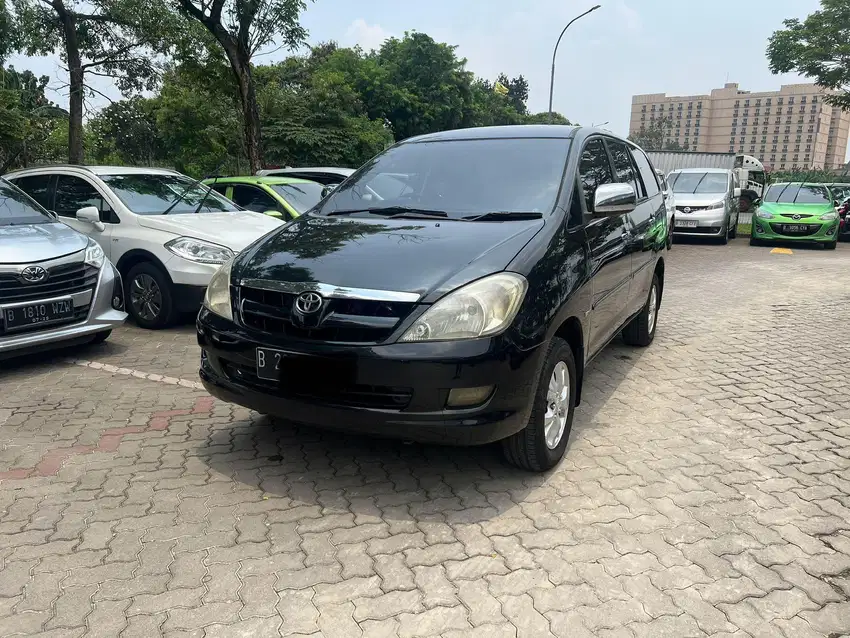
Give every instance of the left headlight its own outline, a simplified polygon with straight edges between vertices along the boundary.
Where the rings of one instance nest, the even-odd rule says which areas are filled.
[[[833,211],[822,215],[819,220],[826,221],[831,221],[837,219],[838,215],[838,213]]]
[[[208,264],[222,264],[232,258],[235,254],[229,248],[220,245],[189,237],[180,237],[163,244],[169,251],[183,258],[194,262]]]
[[[757,217],[764,219],[771,219],[775,217],[772,213],[758,209],[756,213]]]
[[[492,275],[466,285],[450,293],[431,306],[400,339],[401,342],[411,342],[472,339],[496,334],[506,329],[516,316],[527,290],[527,280],[519,274],[505,272]]]
[[[231,273],[233,261],[229,260],[218,269],[211,279],[206,290],[203,305],[208,310],[230,321],[233,320],[230,292],[230,285]]]
[[[96,268],[100,269],[105,261],[105,255],[98,243],[91,239],[89,239],[85,255],[85,263]]]
[[[714,202],[707,205],[703,210],[716,210],[725,208],[725,200]]]

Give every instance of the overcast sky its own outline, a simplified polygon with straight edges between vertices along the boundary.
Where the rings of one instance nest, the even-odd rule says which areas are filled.
[[[554,108],[572,120],[588,125],[609,122],[606,128],[626,134],[632,94],[665,92],[669,95],[705,93],[728,82],[739,82],[741,89],[757,91],[778,89],[780,84],[806,80],[792,75],[772,76],[765,57],[766,39],[787,17],[804,17],[819,7],[818,0],[699,0],[600,0],[603,7],[572,25],[561,43],[557,58]],[[360,44],[365,49],[377,48],[386,38],[414,30],[426,33],[440,41],[458,45],[457,53],[468,60],[468,69],[491,80],[501,71],[509,76],[524,75],[529,81],[531,111],[546,111],[552,50],[561,28],[571,19],[594,4],[595,0],[380,0],[316,0],[303,15],[302,22],[309,31],[311,44],[334,39],[342,45]],[[56,77],[61,72],[53,60],[17,58],[9,60],[17,66]],[[285,51],[256,58],[258,63],[285,57]],[[109,94],[118,98],[116,89],[100,85]],[[66,96],[53,94],[55,102],[67,102]]]

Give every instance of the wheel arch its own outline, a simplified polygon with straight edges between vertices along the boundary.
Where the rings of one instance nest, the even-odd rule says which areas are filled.
[[[570,316],[559,326],[554,335],[555,336],[565,340],[569,345],[573,352],[573,356],[576,368],[576,388],[575,405],[578,406],[580,402],[585,366],[585,355],[584,332],[580,320],[574,316]]]
[[[116,266],[124,281],[127,281],[127,276],[130,270],[136,265],[140,263],[150,263],[159,269],[172,284],[174,284],[167,269],[160,259],[153,254],[143,249],[132,249],[123,254],[119,259]]]

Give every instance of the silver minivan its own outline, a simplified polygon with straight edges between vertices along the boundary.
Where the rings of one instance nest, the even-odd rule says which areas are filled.
[[[123,287],[120,276],[97,243],[59,221],[54,214],[44,209],[22,191],[0,177],[0,359],[55,347],[106,340],[112,329],[125,322]]]
[[[674,235],[703,237],[720,239],[724,243],[736,236],[739,212],[739,199],[741,192],[737,176],[732,170],[704,168],[676,169],[667,176],[675,198],[676,211],[674,225]]]

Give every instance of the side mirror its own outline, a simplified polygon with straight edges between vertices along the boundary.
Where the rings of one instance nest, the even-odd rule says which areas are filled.
[[[631,212],[636,208],[636,194],[634,189],[630,184],[620,183],[613,183],[609,184],[604,184],[597,187],[594,197],[592,214],[596,217],[601,217],[619,215]]]
[[[282,219],[284,217],[282,213],[280,211],[274,210],[267,210],[262,213],[268,216]]]
[[[98,208],[93,206],[87,206],[76,211],[76,220],[90,224],[98,231],[102,231],[106,228],[100,217],[100,212]]]
[[[734,187],[734,192],[733,196],[736,198],[738,198],[740,197],[742,192],[742,188],[738,187],[736,187],[735,189]]]

